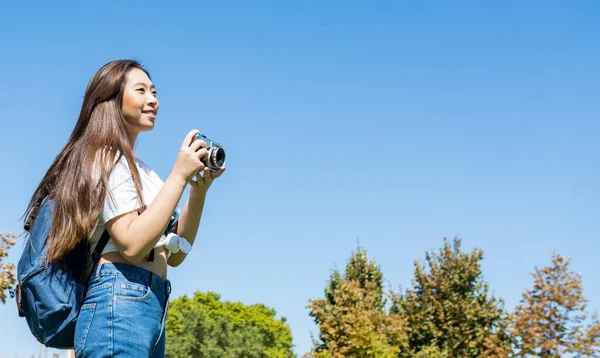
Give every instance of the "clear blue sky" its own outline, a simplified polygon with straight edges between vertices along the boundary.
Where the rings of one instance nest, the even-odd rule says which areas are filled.
[[[100,65],[117,58],[138,58],[149,70],[158,89],[161,108],[154,131],[140,135],[137,152],[164,179],[169,173],[186,132],[197,127],[225,146],[228,153],[228,171],[211,189],[195,249],[183,266],[170,270],[174,297],[209,290],[222,294],[223,299],[269,305],[290,322],[298,355],[310,349],[310,332],[318,333],[305,307],[310,298],[322,297],[326,280],[334,265],[343,267],[358,241],[379,264],[393,288],[410,286],[414,261],[442,245],[443,237],[462,236],[466,250],[476,246],[484,250],[483,273],[496,295],[504,298],[509,309],[517,303],[522,292],[531,286],[534,266],[548,264],[553,249],[573,259],[572,269],[582,274],[591,309],[600,311],[600,281],[598,277],[600,174],[598,167],[599,141],[600,5],[593,1],[505,1],[494,5],[477,1],[412,3],[392,1],[271,2],[179,3],[135,1],[3,4],[0,14],[0,192],[0,230],[20,232],[20,217],[36,185],[66,141],[76,121],[87,82]],[[28,357],[39,350],[22,319],[17,317],[14,299],[0,307],[0,357]],[[17,261],[21,246],[10,251],[10,261]]]

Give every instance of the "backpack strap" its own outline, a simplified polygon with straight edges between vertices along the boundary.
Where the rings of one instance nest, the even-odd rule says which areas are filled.
[[[93,253],[92,254],[92,261],[94,265],[98,262],[101,256],[102,252],[107,244],[110,238],[110,236],[107,230],[105,229],[95,248]]]
[[[110,238],[109,232],[105,229],[94,250],[89,257],[89,259],[86,263],[86,268],[81,274],[77,280],[79,282],[85,284],[87,291],[87,284],[92,274],[93,270],[95,266],[99,261],[103,251]]]

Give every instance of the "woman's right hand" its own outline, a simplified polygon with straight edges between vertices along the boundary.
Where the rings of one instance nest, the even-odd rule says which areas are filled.
[[[195,137],[199,130],[195,129],[187,134],[183,142],[175,163],[173,170],[173,174],[180,176],[188,182],[192,180],[196,174],[204,169],[205,165],[203,161],[208,154],[205,142],[201,140],[196,140]]]

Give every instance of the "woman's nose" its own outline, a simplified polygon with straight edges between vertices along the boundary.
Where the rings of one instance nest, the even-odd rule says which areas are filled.
[[[157,98],[152,95],[147,98],[147,104],[151,104],[156,105],[158,102]]]

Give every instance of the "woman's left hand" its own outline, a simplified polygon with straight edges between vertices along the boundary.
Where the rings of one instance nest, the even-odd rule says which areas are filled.
[[[198,172],[195,176],[196,180],[189,180],[191,195],[196,193],[201,194],[206,194],[206,193],[212,184],[214,180],[218,178],[222,175],[226,168],[227,167],[223,167],[213,173],[207,166],[203,170]]]

